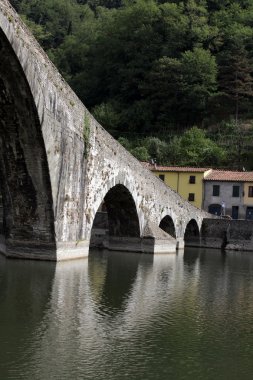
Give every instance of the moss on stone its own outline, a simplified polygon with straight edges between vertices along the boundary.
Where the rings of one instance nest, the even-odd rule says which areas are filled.
[[[84,119],[83,131],[84,149],[84,157],[87,158],[88,156],[89,151],[89,147],[90,129],[90,116],[86,113],[85,112]]]

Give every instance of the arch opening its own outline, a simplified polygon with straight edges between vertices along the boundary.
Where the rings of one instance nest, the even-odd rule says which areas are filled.
[[[173,237],[176,238],[176,232],[174,223],[172,218],[168,215],[161,220],[161,221],[159,225],[160,228]]]
[[[208,211],[209,213],[217,216],[221,216],[222,212],[222,208],[220,204],[210,204],[208,207]]]
[[[47,251],[43,250],[43,254],[52,256],[55,252],[54,221],[51,187],[46,153],[39,119],[31,90],[19,61],[3,31],[0,28],[0,52],[1,56],[0,65],[0,190],[2,197],[2,226],[1,231],[6,243],[6,254],[13,256],[25,256],[35,253],[41,255],[40,247],[44,244],[51,246]],[[29,243],[29,253],[25,252],[24,248]],[[32,245],[36,246],[36,250],[32,252]]]
[[[185,246],[199,246],[200,242],[200,233],[198,225],[196,221],[197,220],[191,219],[187,225],[186,227],[184,236]]]
[[[130,192],[125,186],[118,184],[108,191],[97,212],[94,219],[91,234],[90,245],[91,249],[95,247],[100,248],[108,248],[114,250],[134,250],[134,246],[138,252],[139,248],[140,240],[140,231],[139,220],[134,200]]]

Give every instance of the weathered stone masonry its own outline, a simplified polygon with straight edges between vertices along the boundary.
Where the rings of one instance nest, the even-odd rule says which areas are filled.
[[[8,255],[44,259],[60,260],[87,256],[91,231],[96,212],[104,198],[108,202],[113,223],[111,227],[112,235],[111,244],[117,248],[126,241],[133,242],[133,248],[142,251],[150,251],[149,239],[153,239],[153,251],[166,250],[172,243],[172,239],[158,228],[161,221],[167,214],[174,221],[177,244],[183,248],[184,233],[187,225],[191,220],[195,220],[200,230],[203,218],[208,215],[197,209],[183,199],[146,169],[106,132],[95,120],[66,83],[10,5],[7,0],[2,0],[0,4],[0,50],[1,54],[0,73],[0,161],[1,189],[4,207],[4,231],[5,239],[0,248]],[[120,200],[115,204],[115,197]]]
[[[200,246],[205,247],[210,247],[218,249],[222,249],[227,251],[231,250],[246,251],[253,251],[253,221],[243,220],[216,219],[205,219],[202,225]]]

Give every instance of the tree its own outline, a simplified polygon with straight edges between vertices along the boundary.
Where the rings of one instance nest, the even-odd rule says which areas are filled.
[[[10,0],[10,2],[15,9],[19,12],[20,5],[22,2],[22,0]]]
[[[160,5],[159,8],[161,13],[160,20],[160,33],[163,35],[162,50],[161,54],[168,57],[175,58],[180,56],[181,52],[187,49],[188,27],[188,18],[184,11],[184,6],[181,1],[178,5],[174,2],[170,3],[166,2]]]
[[[194,48],[193,51],[186,51],[182,56],[183,87],[182,91],[184,95],[184,101],[183,109],[189,120],[192,124],[201,120],[206,111],[208,100],[216,93],[217,87],[217,66],[216,61],[209,51],[202,48]]]
[[[118,141],[123,147],[129,151],[131,150],[132,146],[132,145],[128,139],[124,137],[120,137],[119,136]]]
[[[115,135],[120,121],[119,115],[115,110],[112,103],[102,103],[102,104],[95,106],[92,112],[94,114],[93,115],[102,126],[111,133]]]
[[[28,18],[24,15],[22,15],[22,19],[26,24],[32,32],[35,37],[39,42],[42,46],[46,46],[52,37],[51,33],[46,30],[45,26],[37,24],[31,20],[27,19]]]
[[[253,73],[252,65],[250,61],[247,56],[247,53],[244,47],[234,46],[228,50],[224,50],[219,57],[219,81],[220,89],[226,97],[227,96],[234,101],[235,108],[234,112],[236,125],[238,124],[239,105],[242,100],[253,96],[253,84],[252,71]]]
[[[20,13],[26,15],[27,18],[38,25],[45,27],[46,32],[50,34],[51,38],[44,47],[46,49],[59,47],[66,36],[72,34],[74,30],[79,27],[82,16],[82,9],[76,2],[61,0],[39,0],[41,1],[33,0],[23,0],[19,7]]]
[[[196,127],[192,127],[192,128],[184,133],[181,137],[177,137],[171,141],[169,148],[170,153],[175,145],[176,146],[178,163],[181,165],[194,166],[205,166],[207,165],[212,167],[221,165],[225,161],[226,157],[226,151],[218,146],[218,145],[208,138],[206,136],[205,131],[202,130]]]
[[[152,70],[148,75],[146,81],[142,84],[143,94],[148,97],[153,111],[154,118],[159,125],[166,123],[169,125],[171,121],[179,124],[188,126],[200,121],[205,112],[208,100],[215,92],[217,87],[217,67],[215,59],[208,50],[201,48],[194,48],[194,51],[187,51],[181,55],[181,59],[164,57],[155,62]]]
[[[166,142],[160,140],[159,138],[155,137],[149,137],[151,138],[147,138],[144,140],[144,144],[147,150],[150,157],[150,158],[155,159],[158,164],[161,164],[166,163],[167,147],[167,146]]]
[[[138,159],[138,160],[143,161],[148,161],[150,157],[146,148],[147,147],[141,146],[140,147],[136,147],[130,150],[130,153]]]

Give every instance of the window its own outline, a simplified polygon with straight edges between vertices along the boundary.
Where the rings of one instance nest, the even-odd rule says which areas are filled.
[[[240,187],[238,186],[233,186],[232,198],[233,197],[239,197],[239,191]]]
[[[218,185],[213,185],[213,196],[219,196],[220,194],[220,186]]]
[[[238,219],[239,211],[239,206],[232,206],[232,219]]]
[[[159,174],[159,178],[163,181],[164,181],[165,177],[163,174]]]
[[[247,207],[246,214],[246,219],[249,220],[253,220],[253,207]]]
[[[195,184],[196,182],[196,177],[194,176],[190,176],[189,179],[189,183],[191,184]]]
[[[253,197],[253,186],[249,186],[248,191],[248,197]]]
[[[194,201],[195,199],[195,194],[193,193],[189,193],[188,200],[189,201]]]

